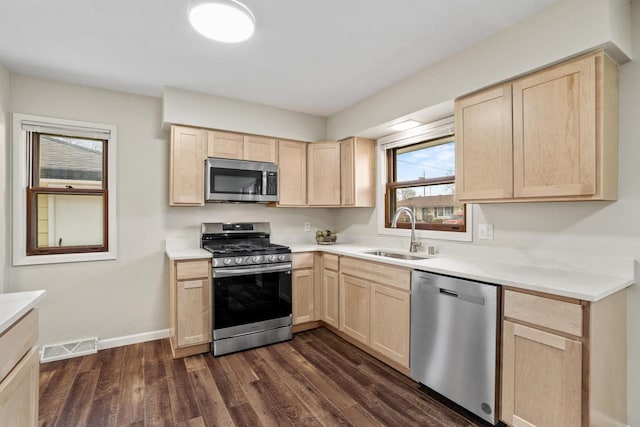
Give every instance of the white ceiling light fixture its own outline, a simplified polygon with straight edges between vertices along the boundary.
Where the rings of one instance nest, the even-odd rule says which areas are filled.
[[[231,43],[235,43],[245,41],[253,35],[255,27],[255,19],[253,13],[243,4],[235,0],[206,0],[193,2],[189,12],[189,20],[194,29],[202,35],[210,39],[222,42]]]
[[[414,128],[422,124],[422,123],[415,120],[409,119],[389,126],[391,129],[399,132]]]

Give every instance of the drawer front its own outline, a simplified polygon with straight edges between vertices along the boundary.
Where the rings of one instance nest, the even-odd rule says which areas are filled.
[[[292,254],[292,265],[293,269],[306,268],[313,268],[314,264],[314,252],[308,252],[306,253],[296,253]]]
[[[36,343],[38,336],[38,313],[37,309],[33,309],[14,324],[0,336],[0,381],[7,376],[7,375],[22,358]]]
[[[194,261],[176,261],[176,274],[177,280],[191,279],[200,278],[208,278],[210,273],[211,266],[208,260],[198,260]]]
[[[363,278],[374,282],[384,284],[401,289],[410,291],[410,270],[380,264],[373,262],[364,261],[343,256],[340,262],[341,273]]]
[[[323,254],[323,268],[331,270],[338,271],[339,267],[339,258],[337,255],[329,254]]]
[[[579,337],[583,336],[583,318],[582,305],[518,292],[505,290],[504,301],[504,316],[514,320],[519,320],[535,325],[547,328]]]

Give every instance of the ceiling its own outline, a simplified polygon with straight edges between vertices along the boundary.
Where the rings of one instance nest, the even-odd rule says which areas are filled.
[[[1,0],[0,8],[0,62],[12,71],[52,79],[160,97],[163,86],[169,86],[269,105],[320,116],[329,116],[447,56],[521,19],[548,4],[553,0],[280,0],[243,0],[256,17],[256,31],[252,39],[242,44],[223,44],[203,38],[190,27],[187,18],[188,0],[115,0],[103,1],[71,0]]]

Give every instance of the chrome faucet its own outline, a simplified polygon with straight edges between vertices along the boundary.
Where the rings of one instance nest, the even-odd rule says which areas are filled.
[[[410,252],[417,252],[417,248],[421,246],[420,240],[415,238],[415,217],[411,209],[407,207],[398,207],[393,217],[391,227],[393,228],[397,228],[397,221],[401,213],[404,212],[408,215],[411,222]]]

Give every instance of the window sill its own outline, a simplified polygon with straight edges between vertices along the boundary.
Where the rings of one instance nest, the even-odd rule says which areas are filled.
[[[466,242],[470,242],[473,240],[471,228],[468,224],[466,232],[454,232],[430,230],[415,230],[416,236],[421,239],[427,239],[442,240]],[[410,237],[411,229],[405,229],[385,228],[383,224],[378,227],[378,235],[389,236]]]
[[[65,263],[100,261],[117,260],[117,255],[115,251],[108,251],[110,252],[88,253],[66,254],[45,255],[27,256],[25,255],[21,256],[15,255],[13,261],[13,266],[39,265]]]

